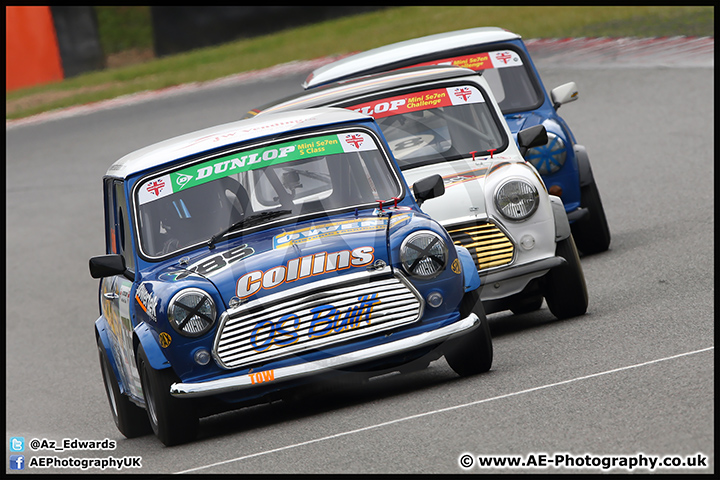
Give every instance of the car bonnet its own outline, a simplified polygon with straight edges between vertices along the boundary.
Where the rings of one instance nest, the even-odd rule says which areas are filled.
[[[208,249],[186,258],[182,269],[165,276],[178,278],[186,276],[188,272],[203,276],[215,285],[226,306],[261,299],[266,296],[289,291],[299,287],[305,287],[319,281],[332,282],[346,275],[366,272],[380,261],[390,265],[392,260],[387,247],[387,230],[410,222],[414,213],[411,209],[400,209],[392,216],[378,215],[376,210],[366,210],[362,212],[321,218],[233,238],[229,241],[220,243],[215,249]],[[217,262],[212,259],[219,257],[234,259],[230,261]],[[237,256],[232,253],[240,251],[243,255]]]

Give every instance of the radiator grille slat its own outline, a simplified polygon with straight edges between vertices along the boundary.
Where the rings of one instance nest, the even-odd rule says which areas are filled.
[[[447,227],[454,244],[463,246],[469,250],[479,271],[512,263],[515,253],[515,246],[502,230],[492,222],[488,222],[480,224],[473,224]]]
[[[260,299],[236,310],[222,322],[217,335],[213,354],[224,368],[240,368],[271,361],[311,349],[315,349],[404,325],[418,320],[422,311],[422,304],[417,292],[397,277],[387,274],[333,285],[310,293],[301,289],[290,290],[280,297],[273,298],[271,302]]]

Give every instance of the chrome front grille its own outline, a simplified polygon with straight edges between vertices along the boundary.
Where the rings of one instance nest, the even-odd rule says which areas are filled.
[[[463,246],[469,250],[476,264],[479,271],[509,264],[513,261],[515,250],[514,244],[500,228],[492,222],[488,222],[446,227],[454,243]]]
[[[223,314],[213,349],[214,357],[221,366],[228,369],[258,365],[295,354],[383,331],[418,320],[422,314],[423,304],[420,296],[410,283],[398,273],[394,276],[386,266],[381,272],[359,273],[324,280],[249,302]]]

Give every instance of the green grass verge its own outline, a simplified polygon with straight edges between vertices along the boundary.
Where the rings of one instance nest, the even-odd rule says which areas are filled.
[[[80,75],[57,83],[6,92],[6,119],[16,119],[51,110],[113,98],[122,95],[168,87],[185,83],[207,81],[242,72],[260,69],[295,60],[304,60],[368,49],[403,40],[436,33],[480,26],[500,26],[528,38],[599,37],[631,36],[642,37],[683,35],[694,36],[714,36],[714,7],[559,7],[452,7],[418,6],[392,8],[301,27],[265,36],[241,40],[215,47],[201,49],[133,65]],[[106,54],[131,49],[149,48],[149,7],[98,7],[98,19],[101,41]],[[128,22],[117,21],[128,17],[132,19]]]

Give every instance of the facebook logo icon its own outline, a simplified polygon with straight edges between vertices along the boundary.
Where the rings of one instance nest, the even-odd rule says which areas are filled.
[[[24,468],[24,463],[25,463],[23,455],[11,455],[10,458],[9,462],[9,466],[11,470],[23,470]]]

